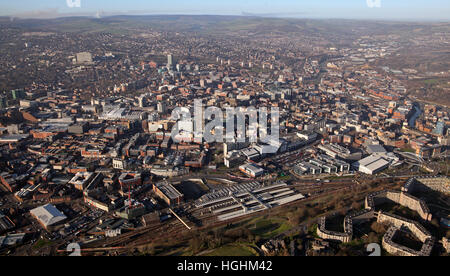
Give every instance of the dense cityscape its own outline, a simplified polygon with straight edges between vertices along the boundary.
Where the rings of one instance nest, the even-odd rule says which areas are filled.
[[[292,19],[222,16],[116,16],[101,18],[78,17],[40,20],[0,18],[0,255],[68,256],[77,247],[81,255],[211,256],[368,256],[371,252],[367,245],[379,244],[382,256],[448,256],[450,252],[450,180],[449,176],[450,112],[450,25],[446,23],[404,23],[369,21]],[[243,108],[243,125],[235,124],[236,116],[225,110]],[[195,116],[199,102],[201,120],[177,116],[176,109]],[[279,112],[268,116],[250,114],[251,108]],[[213,116],[202,110],[208,107],[215,107]],[[261,129],[262,120],[272,130]],[[219,138],[213,141],[206,139],[205,134]],[[263,134],[276,136],[263,140]]]

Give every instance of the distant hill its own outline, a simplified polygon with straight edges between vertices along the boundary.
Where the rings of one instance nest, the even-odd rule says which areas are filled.
[[[227,16],[205,15],[150,15],[148,16],[114,16],[102,18],[76,17],[71,17],[52,19],[16,19],[12,21],[6,17],[0,17],[0,25],[22,29],[27,31],[78,32],[127,32],[141,28],[149,28],[160,31],[190,32],[219,34],[224,33],[250,33],[254,35],[272,33],[289,34],[301,33],[305,35],[312,35],[317,34],[333,36],[337,34],[344,35],[360,35],[364,34],[371,35],[391,33],[401,34],[419,28],[431,31],[449,31],[450,23],[421,23],[399,22],[362,21],[350,20],[317,20],[307,19],[273,18],[254,16]]]

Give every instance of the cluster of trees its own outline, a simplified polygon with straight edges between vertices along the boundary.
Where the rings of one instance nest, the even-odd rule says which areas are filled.
[[[355,210],[359,210],[363,208],[363,204],[361,200],[357,197],[355,192],[349,194],[345,194],[341,192],[327,198],[325,201],[313,204],[314,205],[308,205],[296,207],[292,207],[287,210],[286,217],[292,226],[297,226],[303,221],[308,219],[312,219],[323,214],[327,212],[334,211],[340,211],[344,216],[347,212],[346,207]]]
[[[249,243],[258,243],[261,239],[261,237],[252,233],[249,229],[243,226],[238,227],[229,229],[225,228],[222,228],[205,232],[194,232],[191,236],[189,240],[189,245],[191,250],[194,255],[206,249],[215,249],[227,244],[236,242]]]

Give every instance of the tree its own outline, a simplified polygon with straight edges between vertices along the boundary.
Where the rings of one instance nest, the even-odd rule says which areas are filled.
[[[349,255],[346,250],[339,250],[337,254],[335,255],[338,256],[349,256]]]
[[[310,215],[308,209],[302,209],[303,211],[303,216],[301,217],[306,218]]]
[[[297,211],[297,213],[299,217],[299,218],[303,218],[305,217],[307,212],[306,211],[305,209],[301,208],[300,207]]]
[[[375,243],[379,242],[379,240],[377,234],[373,232],[370,232],[367,239],[368,243]]]
[[[351,206],[352,209],[355,210],[359,210],[361,208],[361,204],[359,203],[360,202],[354,201]]]
[[[191,250],[192,250],[194,254],[199,252],[201,249],[203,245],[201,239],[196,236],[195,236],[190,240],[189,244],[190,243]]]
[[[287,219],[288,217],[289,222],[292,226],[296,226],[296,225],[300,224],[300,219],[299,214],[298,216],[295,212],[291,212],[287,214]]]
[[[154,246],[155,245],[151,244],[149,245],[144,249],[144,253],[150,255],[150,256],[154,256],[156,251]]]
[[[431,223],[434,227],[439,228],[440,226],[439,221],[435,218],[434,217],[431,221]]]
[[[303,240],[302,239],[298,239],[296,240],[297,246],[297,250],[301,252],[301,250],[302,252],[304,248],[303,244]]]
[[[216,239],[221,238],[223,237],[225,233],[225,229],[221,228],[218,229],[214,231],[214,236]]]
[[[256,235],[254,239],[255,244],[256,243],[259,243],[261,241],[261,237],[258,235]]]
[[[315,207],[311,209],[310,212],[311,217],[316,217],[318,214],[319,216],[320,210],[316,207]]]
[[[371,228],[375,233],[379,234],[383,233],[387,231],[386,226],[377,222],[373,222],[371,226]]]

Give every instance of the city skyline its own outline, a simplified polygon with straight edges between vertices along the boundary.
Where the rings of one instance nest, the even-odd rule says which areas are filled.
[[[70,16],[86,16],[139,15],[183,14],[190,15],[244,15],[272,17],[311,18],[367,19],[376,20],[435,20],[446,21],[450,19],[450,5],[448,1],[440,0],[425,1],[421,0],[408,1],[400,0],[385,1],[381,0],[366,0],[332,1],[328,0],[312,1],[301,0],[297,1],[288,0],[274,1],[270,0],[262,1],[255,0],[239,1],[233,0],[225,2],[198,0],[183,1],[179,0],[164,1],[156,0],[147,1],[135,0],[127,1],[101,0],[95,1],[79,0],[80,7],[77,7],[77,0],[46,0],[38,1],[24,0],[19,3],[2,0],[0,4],[2,8],[1,16],[11,16],[29,18],[46,18]]]
[[[13,16],[0,18],[0,121],[0,256],[178,256],[166,259],[169,264],[155,263],[171,273],[270,271],[280,274],[280,267],[290,268],[271,256],[450,256],[450,22],[443,18],[448,4],[435,0],[426,5],[421,1],[385,0],[311,1],[233,0],[225,3],[201,0],[127,1],[83,0],[22,0],[20,4],[2,4],[2,12]],[[240,257],[265,257],[247,261],[230,258]]]

